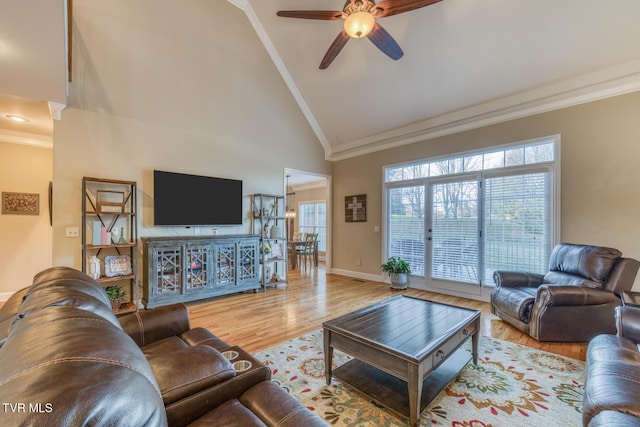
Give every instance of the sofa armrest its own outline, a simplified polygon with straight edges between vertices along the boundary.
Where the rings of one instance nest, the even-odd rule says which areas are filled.
[[[242,394],[258,383],[271,380],[271,369],[263,364],[253,356],[240,347],[234,346],[226,350],[238,352],[238,356],[230,361],[234,363],[240,360],[251,361],[252,367],[248,370],[236,372],[235,376],[214,386],[191,395],[166,406],[167,419],[170,427],[182,427],[191,423],[230,399],[239,399]]]
[[[503,286],[506,287],[539,287],[543,282],[544,276],[540,274],[521,272],[495,270],[493,274],[493,279],[497,287]]]
[[[604,290],[578,286],[570,286],[546,284],[539,287],[536,296],[536,305],[543,306],[579,306],[608,304],[618,302],[619,304],[619,299],[614,293]]]
[[[190,329],[189,314],[185,304],[179,303],[148,310],[142,310],[124,315],[118,318],[124,331],[141,347],[162,339],[179,335]]]
[[[319,427],[328,425],[325,421],[302,404],[278,385],[270,381],[264,381],[251,388],[242,395],[239,400],[244,406],[248,408],[262,420],[265,424],[283,427],[296,427],[300,426],[311,427]]]
[[[640,343],[640,307],[630,306],[623,306],[619,307],[616,307],[616,324],[618,336],[624,337],[629,339],[636,343]]]

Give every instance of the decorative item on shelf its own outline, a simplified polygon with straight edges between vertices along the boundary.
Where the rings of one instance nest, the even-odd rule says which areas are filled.
[[[268,242],[265,241],[261,246],[260,248],[260,252],[266,255],[271,253],[272,251],[271,247]]]
[[[271,258],[279,258],[283,256],[283,247],[281,242],[272,242],[271,245]]]
[[[98,212],[115,213],[124,213],[125,197],[125,192],[106,190],[97,190],[96,194],[97,204],[97,208]]]
[[[89,276],[96,280],[100,278],[101,272],[101,268],[100,261],[97,257],[97,256],[94,255],[89,258],[88,263],[88,267],[87,269],[89,273]]]
[[[99,221],[93,221],[92,228],[92,245],[97,246],[101,244],[101,233],[102,223]]]
[[[117,256],[105,256],[105,276],[110,277],[123,276],[130,275],[132,272],[131,258],[127,255],[121,255]]]
[[[121,304],[121,300],[126,294],[125,290],[120,286],[116,284],[105,287],[105,290],[111,303],[112,310],[118,310]]]
[[[276,272],[274,272],[271,276],[271,282],[277,282],[281,280],[280,275]]]
[[[120,230],[120,236],[118,242],[120,244],[126,244],[127,242],[126,237],[125,239],[124,228],[125,227],[121,227]]]
[[[278,239],[282,237],[282,231],[281,227],[275,225],[271,227],[270,232],[270,238],[274,239]]]
[[[100,245],[105,245],[108,243],[107,238],[107,231],[106,227],[102,226],[101,229],[101,234]]]
[[[407,289],[407,275],[411,273],[410,267],[408,263],[399,257],[390,257],[386,263],[381,265],[382,271],[388,273],[391,281],[391,287],[394,289]]]
[[[272,270],[270,265],[265,265],[264,268],[264,277],[267,278],[272,277],[272,273],[271,272]]]
[[[268,226],[269,228],[268,222],[264,224],[263,231],[263,237],[267,238],[269,234],[268,233]]]
[[[117,244],[119,240],[119,230],[116,226],[115,228],[113,228],[110,234],[109,243],[112,244]]]

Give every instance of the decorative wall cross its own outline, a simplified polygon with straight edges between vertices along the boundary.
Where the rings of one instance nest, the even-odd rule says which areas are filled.
[[[345,196],[345,222],[366,222],[366,194],[361,195],[349,196]]]

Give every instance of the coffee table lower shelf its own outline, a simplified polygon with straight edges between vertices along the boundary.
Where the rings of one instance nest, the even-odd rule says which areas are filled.
[[[407,382],[356,359],[354,359],[333,370],[332,376],[351,388],[401,417],[409,419],[409,399]],[[427,407],[438,395],[461,371],[472,358],[471,353],[463,348],[459,348],[436,369],[424,379],[420,407],[420,415]]]

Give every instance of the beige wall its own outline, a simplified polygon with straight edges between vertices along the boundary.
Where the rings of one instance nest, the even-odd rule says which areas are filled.
[[[334,187],[333,198],[333,264],[335,268],[357,274],[378,274],[382,258],[382,232],[374,232],[374,225],[382,226],[382,166],[432,157],[557,134],[561,134],[561,241],[609,246],[620,249],[627,256],[640,259],[640,165],[640,92],[626,95],[529,117],[342,161],[335,162],[333,172]],[[367,223],[345,223],[341,209],[345,195],[367,193]],[[640,289],[640,280],[636,279],[635,289]],[[356,266],[356,259],[362,259],[362,266]]]
[[[0,300],[5,299],[6,294],[31,284],[34,274],[52,264],[52,231],[49,220],[48,203],[48,192],[49,184],[52,179],[52,149],[9,143],[0,142],[0,191],[5,192],[39,193],[39,215],[0,215],[0,275]]]
[[[188,8],[177,2],[114,0],[110,1],[76,0],[74,4],[75,35],[74,76],[68,106],[55,126],[54,143],[54,264],[81,268],[81,241],[64,237],[65,226],[81,226],[81,178],[87,176],[137,181],[140,236],[212,234],[212,227],[172,228],[153,226],[153,169],[243,180],[247,216],[242,227],[220,227],[220,234],[250,233],[249,194],[260,192],[284,194],[284,167],[329,174],[332,165],[324,160],[324,152],[242,11],[225,1],[192,2]],[[218,38],[205,41],[209,50],[201,50],[202,43],[192,43],[191,39],[204,36],[197,29],[203,25],[218,29]]]

